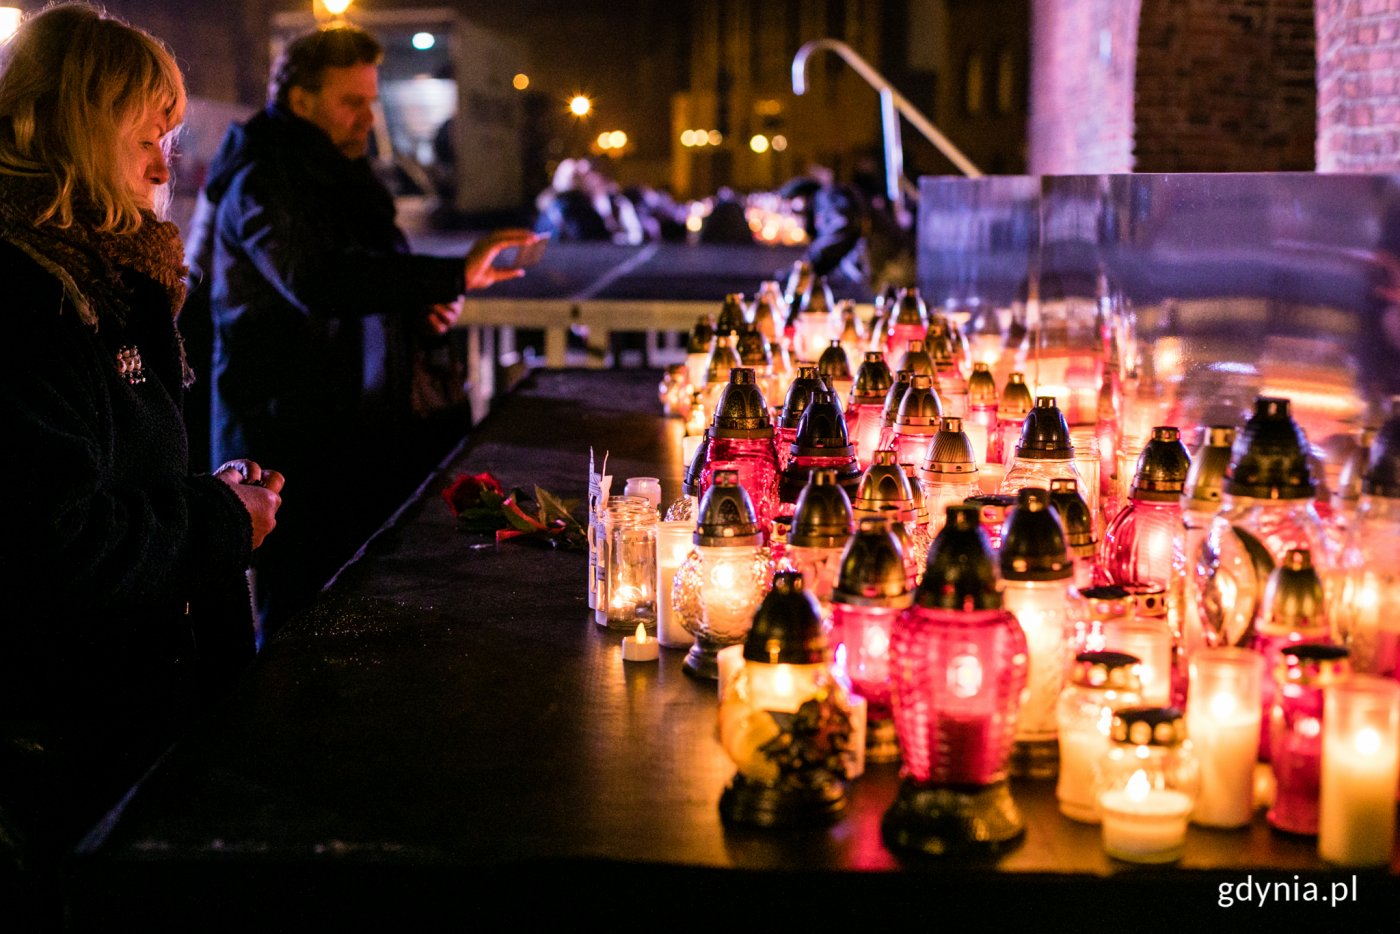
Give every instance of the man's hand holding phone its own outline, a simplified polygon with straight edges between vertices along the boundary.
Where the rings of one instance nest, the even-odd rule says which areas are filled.
[[[498,282],[523,276],[525,268],[537,264],[544,251],[548,238],[523,229],[504,229],[487,234],[474,243],[465,260],[465,285],[467,290],[483,289]]]

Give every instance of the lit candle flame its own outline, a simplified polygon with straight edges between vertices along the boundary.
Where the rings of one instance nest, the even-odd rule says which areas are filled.
[[[1239,705],[1234,695],[1222,691],[1213,695],[1209,703],[1209,708],[1213,717],[1218,720],[1227,720],[1235,713]]]
[[[793,694],[795,688],[791,668],[785,664],[778,664],[775,669],[773,681],[774,692],[780,696],[787,697]]]
[[[1151,790],[1151,783],[1145,771],[1138,770],[1133,773],[1126,786],[1125,792],[1129,799],[1135,803],[1144,802]]]
[[[889,646],[889,635],[887,631],[877,626],[872,626],[866,629],[863,640],[865,653],[869,658],[878,659],[887,657]]]
[[[1371,727],[1364,727],[1355,734],[1353,741],[1356,751],[1363,756],[1373,756],[1381,749],[1381,737],[1378,731]]]
[[[648,640],[647,633],[643,624],[638,623],[635,633],[635,644],[640,645],[646,644]]]
[[[948,680],[951,693],[957,698],[970,698],[979,693],[982,685],[983,675],[982,667],[977,657],[969,654],[963,654],[954,658],[949,665]]]

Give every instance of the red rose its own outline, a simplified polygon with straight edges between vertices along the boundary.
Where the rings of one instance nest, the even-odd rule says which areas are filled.
[[[464,512],[483,505],[498,505],[504,498],[504,491],[499,481],[488,471],[477,474],[459,474],[451,484],[441,494],[455,518]]]

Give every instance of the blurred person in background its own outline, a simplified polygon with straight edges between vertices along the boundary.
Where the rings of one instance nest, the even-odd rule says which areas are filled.
[[[551,185],[539,194],[535,202],[539,214],[535,227],[536,232],[549,236],[555,240],[569,242],[603,242],[611,240],[612,234],[587,188],[586,179],[591,170],[588,160],[567,158],[560,161],[552,177]]]
[[[721,187],[716,194],[709,214],[704,217],[699,233],[699,243],[706,244],[749,245],[755,241],[747,220],[744,203],[731,188]]]
[[[530,231],[506,230],[484,235],[463,258],[413,255],[395,220],[395,203],[367,160],[382,49],[373,36],[358,27],[340,25],[308,32],[292,40],[272,68],[266,109],[231,128],[209,170],[202,207],[191,225],[210,227],[211,313],[214,325],[212,462],[243,456],[275,463],[306,484],[281,517],[281,535],[258,559],[254,589],[265,636],[303,608],[395,509],[468,425],[466,415],[445,429],[422,419],[432,403],[415,396],[415,362],[447,333],[460,313],[460,295],[522,274],[521,270],[492,265],[501,251],[535,242]]]

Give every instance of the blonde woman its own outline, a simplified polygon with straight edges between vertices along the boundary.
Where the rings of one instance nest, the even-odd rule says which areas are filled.
[[[0,419],[6,438],[0,457],[0,487],[7,491],[0,582],[7,606],[0,624],[0,864],[55,861],[122,796],[194,712],[252,655],[253,634],[243,569],[274,523],[283,478],[248,461],[230,464],[213,476],[190,476],[179,405],[188,376],[173,319],[183,300],[181,246],[176,229],[154,214],[169,181],[168,147],[186,106],[182,79],[171,53],[153,37],[82,4],[60,4],[32,15],[0,50],[0,316],[7,350],[0,372]]]

